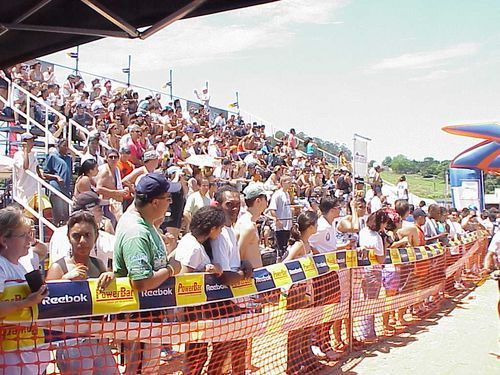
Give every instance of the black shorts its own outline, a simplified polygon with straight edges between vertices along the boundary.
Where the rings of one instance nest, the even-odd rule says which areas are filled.
[[[8,82],[4,79],[0,77],[0,89],[6,89],[4,90],[8,89]]]
[[[160,227],[164,232],[168,227],[180,229],[182,223],[183,213],[185,202],[183,191],[182,190],[178,192],[170,194],[172,198],[172,202],[169,208],[170,215],[166,217]]]

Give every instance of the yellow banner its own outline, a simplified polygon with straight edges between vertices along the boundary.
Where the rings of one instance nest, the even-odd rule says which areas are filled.
[[[331,271],[332,270],[339,270],[340,268],[337,262],[335,253],[332,252],[330,253],[323,254],[325,255],[325,259],[327,264]]]
[[[230,288],[234,296],[237,297],[258,293],[255,284],[255,280],[252,278],[246,278],[235,284],[231,285]]]
[[[93,314],[107,314],[115,312],[118,313],[124,311],[134,311],[139,310],[138,292],[132,289],[129,278],[117,278],[104,290],[97,290],[97,279],[89,279],[88,282],[92,297]]]
[[[315,263],[312,257],[308,257],[306,258],[300,258],[299,261],[304,271],[305,275],[307,278],[311,278],[317,276],[318,274]]]
[[[187,305],[203,303],[207,300],[205,292],[205,283],[203,274],[190,274],[186,275],[176,276],[176,301],[177,305]]]
[[[279,263],[267,267],[268,271],[270,271],[274,282],[276,287],[279,287],[291,284],[292,280],[290,276],[287,268],[285,264]]]
[[[3,350],[12,350],[20,348],[25,348],[32,347],[37,344],[42,344],[44,341],[44,332],[35,325],[6,325],[0,324],[0,347]],[[0,295],[0,302],[13,301],[18,301],[27,297],[32,292],[26,283],[6,283],[4,291]],[[36,320],[38,316],[38,305],[31,308],[26,308],[8,315],[3,319],[13,321],[21,321],[19,320],[29,321]]]
[[[346,263],[347,267],[351,268],[352,267],[357,267],[358,265],[357,251],[355,250],[346,250]]]
[[[406,248],[407,250],[408,258],[409,262],[417,261],[416,260],[416,256],[415,251],[413,247],[408,247]]]
[[[390,257],[393,264],[397,264],[401,263],[401,259],[399,249],[395,248],[390,248]]]

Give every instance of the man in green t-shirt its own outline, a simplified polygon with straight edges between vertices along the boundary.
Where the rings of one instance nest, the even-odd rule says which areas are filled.
[[[113,263],[116,277],[129,277],[132,287],[140,292],[157,288],[169,278],[180,272],[180,264],[174,259],[168,259],[165,245],[158,231],[157,227],[163,220],[171,202],[170,193],[179,191],[182,186],[178,183],[169,182],[164,175],[157,173],[148,173],[141,178],[136,186],[134,203],[120,219],[116,229],[116,238]],[[155,346],[143,343],[141,348],[141,342],[126,342],[124,351],[127,368],[125,374],[136,374],[140,363],[142,374],[157,374],[159,370],[161,346]]]

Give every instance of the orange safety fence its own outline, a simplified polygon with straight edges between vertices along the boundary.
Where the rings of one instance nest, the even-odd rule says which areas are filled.
[[[49,282],[49,295],[38,306],[7,317],[0,324],[0,374],[230,374],[311,374],[344,358],[350,352],[401,330],[431,305],[438,304],[449,281],[465,267],[480,267],[487,245],[485,232],[474,232],[458,241],[451,241],[448,246],[432,245],[426,247],[387,250],[385,265],[378,264],[373,254],[354,251],[342,251],[308,257],[255,270],[253,278],[229,287],[222,284],[211,274],[187,274],[170,279],[157,289],[143,292],[133,291],[127,278],[117,279],[105,291],[98,291],[94,280],[66,282]],[[0,301],[22,299],[29,293],[28,285],[11,280],[0,297]]]

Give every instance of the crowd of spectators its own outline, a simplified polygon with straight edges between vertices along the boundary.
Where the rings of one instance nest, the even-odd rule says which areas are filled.
[[[217,275],[224,284],[230,285],[252,276],[252,269],[274,262],[293,260],[307,255],[349,249],[374,249],[376,258],[383,263],[387,248],[443,243],[479,228],[489,230],[492,236],[498,229],[499,211],[456,210],[434,205],[415,208],[408,203],[408,187],[402,177],[399,199],[392,203],[382,195],[381,166],[374,165],[367,180],[352,175],[350,163],[343,153],[339,155],[340,165],[331,165],[318,154],[317,147],[310,138],[301,145],[294,128],[279,141],[267,134],[265,124],[249,123],[236,114],[210,113],[208,89],[197,95],[203,104],[192,108],[182,108],[180,101],[164,102],[161,96],[152,94],[142,98],[131,88],[113,87],[112,81],[95,79],[89,83],[72,73],[60,86],[52,70],[41,72],[39,62],[29,67],[19,64],[2,73],[63,114],[64,119],[54,118],[54,139],[43,166],[39,166],[34,149],[36,131],[20,134],[21,146],[14,156],[19,196],[26,204],[33,205],[37,182],[24,172],[29,170],[49,182],[52,187],[73,201],[78,216],[70,215],[67,202],[56,193],[48,192],[53,220],[59,227],[48,246],[51,266],[48,278],[75,280],[98,276],[104,288],[114,276],[127,276],[138,291],[156,288],[169,278],[183,272],[208,272]],[[347,349],[341,333],[343,321],[334,322],[334,343],[331,347],[327,339],[330,326],[322,326],[320,338],[293,331],[289,334],[289,348],[305,353],[311,347],[311,356],[333,360]],[[361,273],[359,291],[365,299],[377,299],[383,286],[386,295],[398,294],[412,272],[386,266]],[[232,351],[233,374],[244,374],[249,365],[242,356],[248,348],[246,339],[213,346],[209,368],[217,374],[226,355]],[[129,373],[135,373],[140,362],[143,373],[157,373],[161,348],[138,348],[137,343],[127,343],[125,356]],[[200,373],[208,357],[206,344],[189,344],[186,348],[191,373]],[[360,345],[377,339],[373,316],[365,316],[357,339]],[[384,330],[389,331],[409,323],[404,310],[383,316]],[[288,358],[289,373],[305,373],[318,364],[316,360],[298,364]],[[0,293],[5,281],[5,265],[20,254],[11,257],[0,247]],[[18,91],[13,104],[21,111],[26,104],[26,98]],[[77,123],[68,139],[58,127],[71,126],[70,118]],[[22,307],[41,301],[41,292],[35,292]],[[23,119],[15,112],[12,122],[23,125]],[[0,317],[16,308],[2,306]],[[84,231],[91,232],[93,236],[81,241]],[[100,342],[101,353],[110,353]],[[34,117],[39,110],[32,101]],[[0,235],[10,237],[13,229]],[[82,217],[81,210],[93,213]],[[458,276],[455,286],[462,287]],[[494,267],[494,258],[486,266]],[[415,308],[429,308],[424,304]]]

